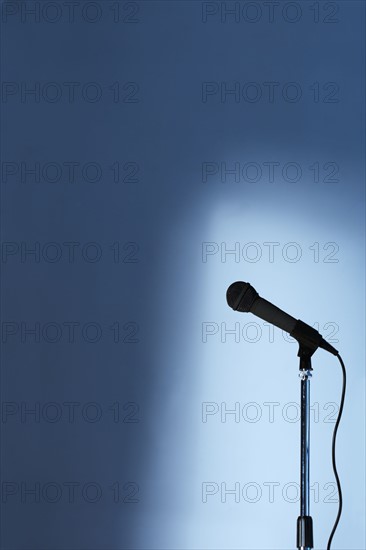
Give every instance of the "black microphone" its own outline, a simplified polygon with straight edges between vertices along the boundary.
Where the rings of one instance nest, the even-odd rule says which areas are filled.
[[[270,323],[287,332],[300,343],[299,344],[314,351],[319,347],[337,356],[339,352],[325,340],[321,336],[318,331],[300,320],[297,320],[266,300],[260,297],[254,288],[248,283],[238,281],[230,285],[227,291],[226,296],[228,305],[234,310],[242,312],[250,312]]]

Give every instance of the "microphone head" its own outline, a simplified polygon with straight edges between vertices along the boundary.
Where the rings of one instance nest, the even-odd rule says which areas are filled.
[[[228,305],[234,310],[242,312],[249,312],[257,299],[259,295],[252,286],[248,283],[238,281],[231,284],[227,290],[226,297]]]

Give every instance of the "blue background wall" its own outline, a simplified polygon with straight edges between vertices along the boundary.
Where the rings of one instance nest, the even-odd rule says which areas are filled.
[[[364,2],[229,2],[169,1],[105,2],[67,4],[60,2],[2,2],[2,257],[3,279],[2,308],[2,549],[293,549],[298,508],[299,433],[298,410],[299,390],[297,348],[292,340],[253,317],[235,313],[226,306],[225,289],[234,280],[250,281],[264,297],[316,327],[343,353],[349,376],[347,403],[339,434],[337,454],[346,507],[332,548],[357,550],[365,548],[364,531],[364,78]],[[335,358],[319,350],[313,359],[312,404],[312,506],[316,548],[324,548],[337,511],[334,477],[331,468],[331,437],[341,389],[341,371]]]

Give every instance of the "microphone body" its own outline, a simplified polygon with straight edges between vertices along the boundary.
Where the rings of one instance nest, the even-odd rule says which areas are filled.
[[[319,347],[335,355],[338,355],[338,351],[321,337],[318,331],[300,320],[297,320],[266,300],[260,297],[253,287],[249,283],[241,282],[235,282],[227,289],[227,303],[234,310],[242,312],[250,312],[265,321],[272,324],[288,333],[293,337],[302,345],[314,351]]]
[[[260,297],[259,296],[253,305],[250,311],[258,317],[268,322],[289,333],[291,333],[295,327],[297,320],[266,300]]]

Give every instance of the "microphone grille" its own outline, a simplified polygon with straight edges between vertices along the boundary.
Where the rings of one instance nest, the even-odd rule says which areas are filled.
[[[228,305],[233,309],[242,312],[249,312],[252,306],[256,300],[259,296],[253,287],[248,283],[239,281],[230,285],[227,291],[226,296]]]

